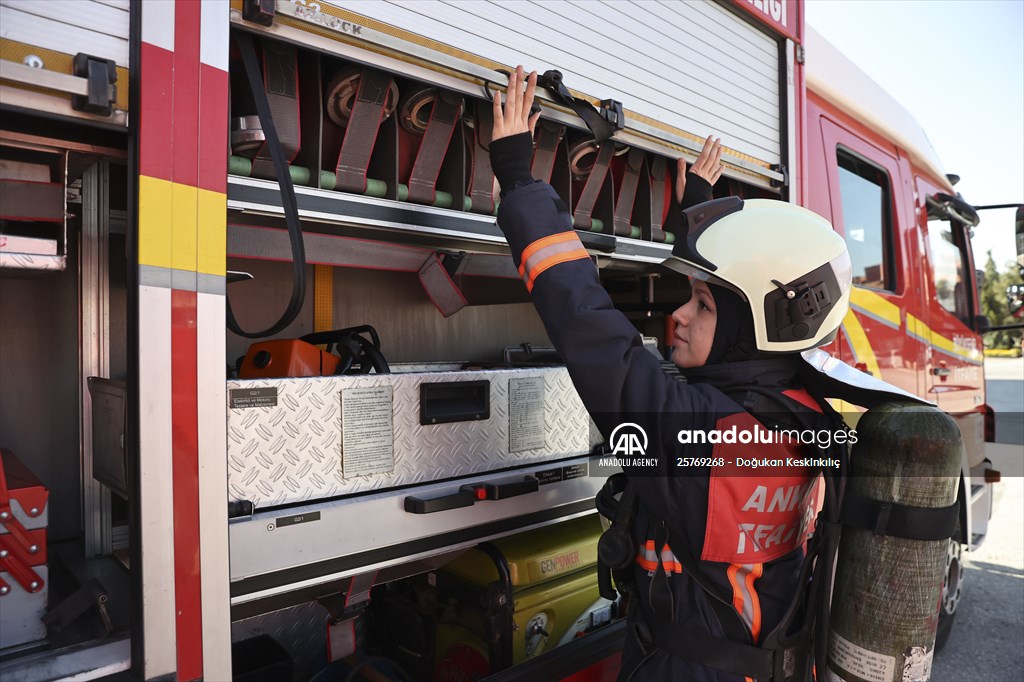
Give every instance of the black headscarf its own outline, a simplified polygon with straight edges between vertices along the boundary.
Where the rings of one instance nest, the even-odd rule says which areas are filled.
[[[717,318],[713,342],[705,365],[712,365],[756,359],[761,356],[756,347],[753,321],[749,305],[736,293],[720,285],[708,284],[716,306]]]
[[[800,387],[799,373],[804,364],[798,354],[763,353],[757,349],[751,309],[740,295],[720,285],[708,284],[715,302],[717,319],[711,348],[707,360],[703,366],[679,370],[691,384],[706,383],[716,387],[757,418],[768,428],[837,428],[842,419],[818,396],[823,412],[818,412],[782,395],[785,391]]]

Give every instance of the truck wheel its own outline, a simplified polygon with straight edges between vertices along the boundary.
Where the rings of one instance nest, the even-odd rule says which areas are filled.
[[[957,539],[950,539],[947,553],[946,570],[942,586],[939,619],[935,647],[936,653],[944,648],[950,637],[959,603],[961,599],[964,581],[963,560],[963,547]]]

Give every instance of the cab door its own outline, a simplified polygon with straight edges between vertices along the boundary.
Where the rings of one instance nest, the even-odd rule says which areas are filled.
[[[981,339],[972,329],[972,321],[978,313],[978,300],[968,227],[944,210],[937,196],[944,191],[922,177],[915,177],[920,221],[924,234],[925,257],[922,262],[926,288],[930,294],[926,297],[926,314],[918,329],[911,331],[928,347],[927,374],[927,396],[946,412],[958,414],[976,411],[984,400]]]
[[[913,265],[918,259],[917,241],[914,237],[912,202],[906,175],[895,148],[879,141],[872,141],[865,135],[822,115],[820,120],[833,225],[846,240],[853,268],[853,289],[851,293],[851,309],[844,321],[840,357],[849,364],[919,396],[926,389],[920,379],[925,354],[922,345],[907,334],[907,310],[918,310],[922,303],[918,269]]]

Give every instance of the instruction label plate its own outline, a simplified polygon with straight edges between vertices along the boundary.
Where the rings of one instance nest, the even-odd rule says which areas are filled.
[[[510,379],[509,384],[509,452],[514,453],[546,447],[544,411],[545,383],[543,376],[530,378]]]
[[[342,470],[345,477],[392,472],[394,468],[393,392],[391,385],[378,387],[345,389],[341,393],[342,427]]]

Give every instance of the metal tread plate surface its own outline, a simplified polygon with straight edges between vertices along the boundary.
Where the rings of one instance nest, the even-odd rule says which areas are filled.
[[[250,501],[258,509],[432,482],[576,456],[589,452],[594,438],[587,413],[563,366],[509,370],[410,372],[377,375],[228,381],[228,485],[230,501]],[[421,424],[420,391],[424,383],[487,381],[489,416],[483,419],[435,424]]]

